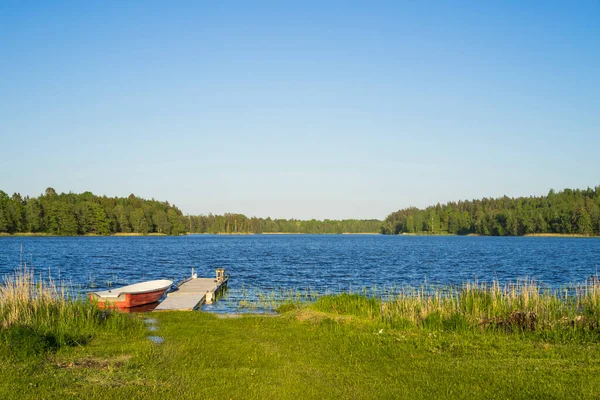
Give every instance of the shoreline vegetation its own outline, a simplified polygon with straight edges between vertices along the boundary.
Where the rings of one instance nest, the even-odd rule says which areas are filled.
[[[533,233],[529,234],[526,234],[523,236],[528,237],[551,237],[572,238],[596,238],[600,237],[599,235],[585,234],[573,234],[547,233]]]
[[[311,234],[309,233],[296,233],[274,232],[253,233],[249,232],[218,232],[214,233],[184,233],[177,236],[211,235],[234,236],[261,235],[300,235]],[[78,237],[130,237],[153,236],[157,236],[161,237],[168,236],[174,236],[161,233],[118,233],[103,235],[95,234],[91,233],[83,235],[75,235]],[[66,235],[60,235],[44,233],[22,232],[10,233],[0,232],[0,237],[63,237]],[[343,232],[338,235],[380,235],[380,232],[359,232],[353,233],[347,232]]]
[[[31,398],[200,398],[368,398],[462,397],[477,398],[512,397],[593,398],[600,389],[600,284],[597,277],[563,290],[548,291],[533,281],[523,280],[510,284],[467,283],[455,288],[405,288],[386,299],[364,293],[347,293],[319,296],[300,302],[294,294],[277,304],[277,315],[217,315],[201,312],[169,312],[146,314],[126,314],[101,309],[82,298],[70,298],[58,283],[36,279],[31,270],[21,269],[5,278],[0,294],[0,398],[13,398],[17,392]],[[150,336],[160,336],[162,345],[149,340]]]
[[[214,233],[183,233],[178,236],[210,235],[231,236],[264,235],[309,235],[312,233],[301,233],[269,232],[255,233],[247,232],[218,232]],[[128,233],[117,233],[106,235],[93,234],[77,235],[79,237],[140,237],[155,236],[159,237],[174,236],[161,233],[139,233],[132,232]],[[521,235],[521,237],[560,238],[600,238],[598,235],[572,234],[539,233],[537,234],[529,234]],[[12,233],[0,232],[0,237],[64,237],[64,235],[57,235],[45,233],[22,232]],[[432,234],[427,232],[417,232],[415,233],[404,233],[398,234],[404,236],[458,236],[481,237],[490,236],[479,234],[456,235],[445,233],[436,233]],[[382,232],[343,232],[335,235],[382,235]]]
[[[499,236],[600,237],[600,185],[593,189],[550,191],[547,196],[510,198],[505,196],[501,198],[451,202],[420,209],[412,207],[391,213],[383,222],[377,219],[315,220],[278,219],[249,217],[242,214],[228,213],[221,215],[185,215],[174,205],[161,201],[141,199],[132,194],[126,198],[97,196],[87,191],[81,194],[67,193],[57,193],[52,187],[36,198],[24,197],[17,193],[11,196],[0,190],[0,236],[10,235],[27,236],[120,236],[210,234],[375,234]]]
[[[555,238],[600,238],[600,235],[586,234],[572,234],[550,233],[531,233],[533,234],[528,234],[513,236],[511,237],[532,237]],[[489,237],[493,235],[487,235],[475,233],[471,233],[463,235],[444,233],[414,232],[416,233],[400,233],[397,235],[408,236],[456,236],[479,237]],[[505,234],[504,237],[508,237]]]

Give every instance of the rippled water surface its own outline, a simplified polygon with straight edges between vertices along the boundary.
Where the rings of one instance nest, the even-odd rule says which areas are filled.
[[[234,308],[240,298],[254,291],[269,291],[282,289],[303,290],[310,288],[318,292],[390,286],[419,285],[424,283],[457,284],[467,281],[512,280],[529,277],[553,286],[584,281],[600,269],[600,239],[517,237],[449,237],[354,235],[259,235],[237,236],[215,235],[191,235],[179,237],[0,237],[0,274],[4,275],[18,267],[22,247],[23,259],[39,273],[57,276],[84,291],[154,279],[168,278],[178,282],[188,276],[194,266],[199,276],[214,276],[215,267],[225,267],[231,277],[228,294],[219,306],[207,307],[216,311]]]

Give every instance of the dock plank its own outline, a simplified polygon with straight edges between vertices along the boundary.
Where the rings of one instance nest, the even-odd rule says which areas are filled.
[[[228,280],[218,281],[212,278],[192,278],[179,286],[175,291],[168,293],[167,298],[156,307],[154,311],[181,310],[192,310],[196,309],[206,302],[212,301],[215,297],[215,293],[219,291],[222,286],[226,286]]]
[[[155,311],[180,310],[183,311],[188,311],[193,310],[197,308],[203,304],[205,300],[205,294],[180,294],[176,296],[169,296],[155,308]]]

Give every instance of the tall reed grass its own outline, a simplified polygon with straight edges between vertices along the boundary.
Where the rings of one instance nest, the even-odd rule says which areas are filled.
[[[245,307],[271,308],[282,312],[304,307],[323,312],[344,315],[351,315],[397,327],[411,326],[438,329],[491,329],[509,331],[548,331],[564,329],[583,331],[600,331],[600,280],[593,276],[589,281],[556,289],[550,288],[530,279],[522,279],[515,282],[503,283],[496,281],[486,283],[470,282],[457,286],[392,287],[364,289],[336,294],[319,294],[314,291],[293,291],[255,294],[239,301]]]
[[[24,265],[13,273],[4,277],[0,290],[0,342],[11,348],[16,345],[25,347],[37,343],[43,348],[57,348],[62,346],[83,344],[96,334],[103,330],[140,330],[144,328],[142,323],[126,315],[108,310],[101,310],[94,304],[82,297],[72,295],[64,283],[54,281],[52,278],[36,278],[33,270]]]
[[[445,290],[430,290],[406,288],[387,301],[381,303],[380,318],[393,324],[399,321],[406,321],[418,326],[426,326],[447,328],[476,327],[481,329],[496,328],[512,331],[521,331],[550,330],[567,327],[585,330],[597,330],[600,317],[600,284],[596,278],[584,283],[558,289],[552,289],[544,287],[532,280],[524,280],[502,284],[496,281],[491,283],[467,283],[458,288],[449,288]]]
[[[324,294],[308,288],[301,290],[290,288],[280,288],[269,290],[264,290],[257,288],[249,289],[243,285],[238,292],[228,290],[223,297],[226,301],[231,298],[237,305],[240,309],[272,311],[279,308],[283,304],[302,304],[312,302],[316,300]]]

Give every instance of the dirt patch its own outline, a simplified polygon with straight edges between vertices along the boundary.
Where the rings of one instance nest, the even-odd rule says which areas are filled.
[[[598,328],[598,321],[594,319],[590,318],[586,318],[585,316],[579,315],[581,316],[576,316],[574,319],[569,321],[569,325],[574,328],[584,329],[591,330],[597,330]]]
[[[502,329],[508,332],[519,331],[535,331],[538,324],[538,315],[534,312],[513,311],[508,316],[502,317],[497,317],[490,319],[485,319],[479,323],[481,329],[486,328],[493,327]]]

